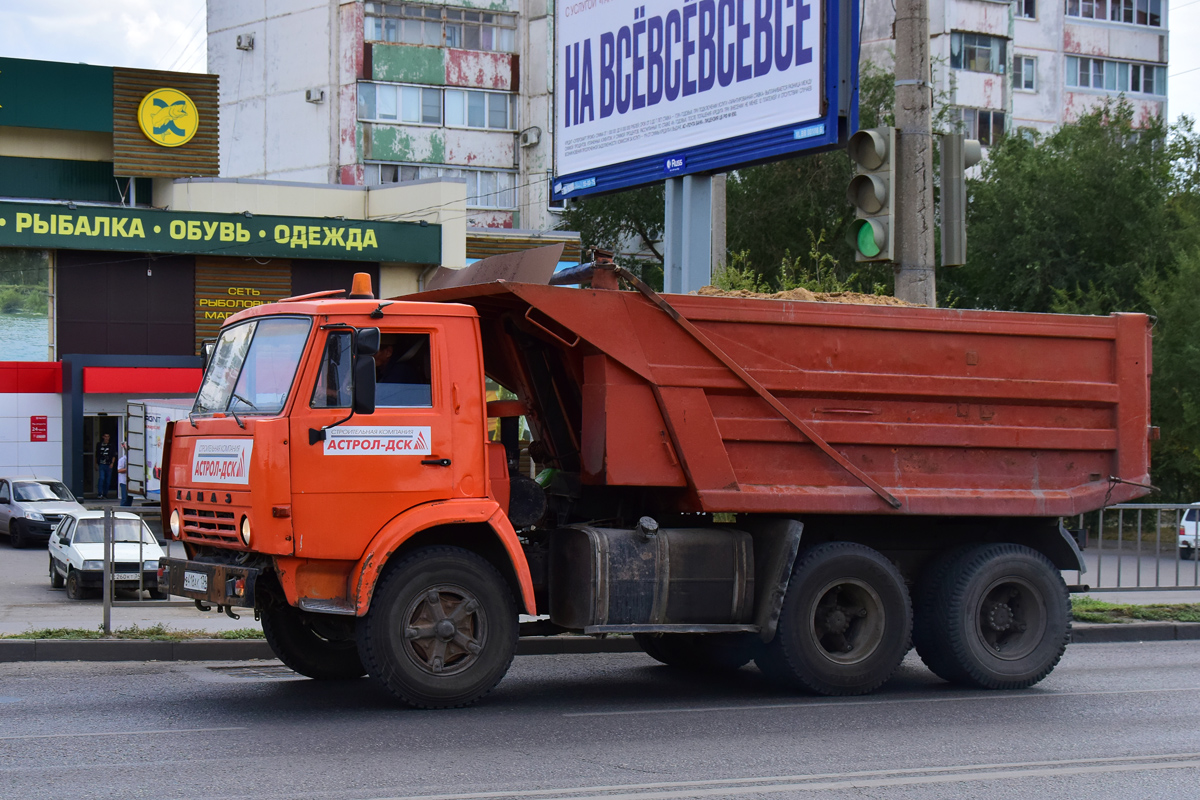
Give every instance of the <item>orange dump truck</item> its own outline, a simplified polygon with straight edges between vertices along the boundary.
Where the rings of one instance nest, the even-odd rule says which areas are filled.
[[[912,643],[931,670],[949,681],[997,689],[1029,687],[1054,669],[1070,633],[1068,591],[1059,571],[1082,568],[1080,547],[1059,519],[1140,496],[1148,480],[1150,336],[1145,315],[1086,317],[654,294],[631,276],[600,266],[585,289],[498,281],[380,301],[366,288],[295,298],[237,313],[221,329],[190,419],[174,422],[164,460],[163,513],[189,557],[161,562],[171,593],[223,608],[253,608],[273,649],[288,666],[315,679],[373,676],[411,706],[444,707],[472,703],[500,682],[522,634],[632,634],[651,657],[685,669],[736,669],[753,660],[771,678],[798,689],[832,695],[869,693],[890,678]],[[521,472],[517,418],[527,420],[538,480]],[[486,402],[485,375],[515,393],[517,400]]]

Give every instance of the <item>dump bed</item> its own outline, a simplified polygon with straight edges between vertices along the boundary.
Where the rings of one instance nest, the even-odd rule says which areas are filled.
[[[1133,313],[1096,317],[670,295],[664,298],[683,320],[639,293],[499,282],[427,292],[414,299],[470,303],[480,314],[486,372],[526,401],[541,463],[580,473],[583,485],[643,487],[672,497],[680,510],[726,512],[1045,516],[1071,515],[1145,494],[1148,472],[1150,339],[1147,316]]]

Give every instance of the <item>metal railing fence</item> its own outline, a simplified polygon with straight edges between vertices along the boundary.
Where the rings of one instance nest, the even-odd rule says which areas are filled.
[[[1188,547],[1181,547],[1180,530],[1184,523],[1184,515],[1190,509],[1200,509],[1200,504],[1121,504],[1062,520],[1066,526],[1086,531],[1086,545],[1083,550],[1087,572],[1064,571],[1064,578],[1069,584],[1088,585],[1091,592],[1160,591],[1200,590],[1200,550],[1197,546],[1195,522],[1188,522],[1187,536],[1182,540]]]

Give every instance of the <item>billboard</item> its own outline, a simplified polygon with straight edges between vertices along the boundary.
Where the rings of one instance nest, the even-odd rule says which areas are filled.
[[[567,0],[556,4],[555,89],[555,177],[551,189],[556,200],[626,188],[691,173],[716,172],[844,142],[856,123],[857,59],[857,4],[835,0],[645,0],[627,4],[617,0]]]

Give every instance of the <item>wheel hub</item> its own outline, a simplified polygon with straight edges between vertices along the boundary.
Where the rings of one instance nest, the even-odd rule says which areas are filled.
[[[999,632],[1008,630],[1011,626],[1013,622],[1013,609],[1006,603],[991,603],[987,613],[987,621],[992,630]]]
[[[1014,577],[996,581],[986,591],[978,608],[978,635],[982,642],[994,655],[1006,660],[1016,660],[1027,655],[1035,649],[1041,640],[1046,621],[1046,611],[1032,585],[1023,579]]]
[[[856,579],[843,579],[827,585],[820,594],[813,614],[811,633],[818,646],[830,660],[842,664],[853,664],[865,659],[875,651],[883,638],[883,606],[878,594],[870,585]]]
[[[460,672],[471,666],[481,650],[486,631],[486,625],[479,603],[469,591],[457,586],[438,586],[415,598],[410,604],[404,618],[408,621],[404,629],[405,653],[418,667],[434,675],[448,675]]]

